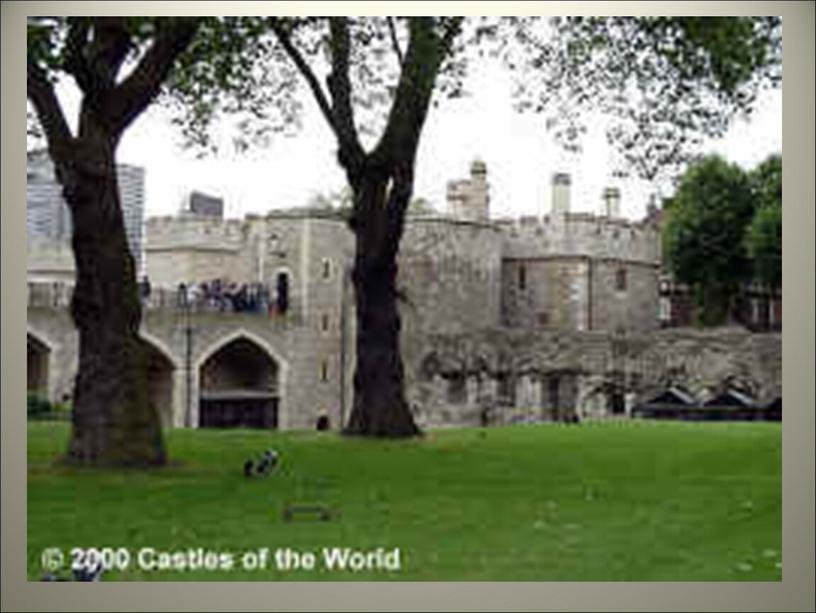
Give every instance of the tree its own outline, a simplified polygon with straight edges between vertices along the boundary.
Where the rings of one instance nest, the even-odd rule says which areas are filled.
[[[753,263],[754,277],[774,293],[782,286],[782,161],[781,155],[773,155],[763,162],[750,174],[756,201],[756,211],[747,231],[746,237],[748,253]]]
[[[352,278],[357,308],[357,362],[354,380],[354,402],[346,433],[359,435],[401,437],[419,433],[404,397],[396,282],[398,251],[414,181],[414,164],[421,133],[435,94],[453,97],[461,95],[467,67],[476,52],[500,56],[517,74],[519,107],[554,112],[547,123],[564,143],[574,147],[582,131],[578,110],[598,110],[614,117],[608,136],[624,153],[624,162],[645,177],[654,177],[658,169],[683,162],[701,137],[722,134],[735,111],[749,111],[760,85],[780,81],[781,36],[778,18],[570,18],[553,20],[547,32],[537,18],[479,19],[468,21],[458,17],[354,18],[260,18],[259,27],[267,26],[313,96],[336,141],[338,162],[345,172],[354,199],[349,223],[357,241]],[[206,140],[206,126],[218,104],[211,104],[198,114],[195,106],[186,105],[196,138]]]
[[[745,231],[754,214],[755,202],[748,175],[740,167],[728,163],[718,156],[709,156],[692,165],[684,174],[672,200],[669,220],[665,226],[663,238],[669,262],[678,281],[689,284],[694,294],[699,322],[706,324],[720,324],[731,314],[741,284],[751,279],[751,266],[745,248]]]
[[[76,282],[70,311],[79,335],[79,366],[74,388],[72,430],[67,459],[80,464],[145,466],[165,463],[166,457],[158,413],[147,397],[144,356],[138,336],[142,310],[137,292],[134,261],[126,241],[115,163],[117,146],[124,132],[154,100],[176,59],[194,38],[199,20],[184,18],[69,17],[63,18],[31,18],[28,24],[27,73],[27,97],[34,109],[73,220],[72,243],[76,265]],[[72,76],[82,94],[76,133],[72,133],[54,88],[58,74]],[[129,61],[136,63],[129,72],[124,70]]]

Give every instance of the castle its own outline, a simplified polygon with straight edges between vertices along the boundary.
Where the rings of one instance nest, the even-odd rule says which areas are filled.
[[[634,404],[678,383],[700,402],[734,385],[761,400],[781,395],[781,337],[731,329],[713,332],[660,330],[661,231],[652,215],[637,223],[620,217],[621,195],[615,187],[604,190],[599,214],[571,212],[570,176],[560,173],[553,175],[550,212],[516,220],[491,218],[487,167],[475,160],[469,178],[448,183],[448,214],[413,214],[407,220],[398,258],[403,359],[409,400],[421,425],[474,424],[488,416],[492,423],[552,419],[567,411],[585,416],[628,414]],[[151,353],[151,389],[168,425],[310,428],[320,419],[335,429],[349,417],[354,363],[354,301],[349,278],[355,243],[342,211],[300,208],[247,216],[240,220],[197,214],[147,219],[145,235],[145,268],[152,289],[146,299],[142,335]],[[70,365],[75,345],[53,287],[29,287],[29,350],[62,354],[64,373],[40,375],[39,385],[53,398],[70,385]],[[211,296],[215,279],[222,288],[245,286],[240,309]]]

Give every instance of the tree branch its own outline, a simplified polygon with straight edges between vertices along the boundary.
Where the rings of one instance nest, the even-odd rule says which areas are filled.
[[[392,169],[399,160],[414,159],[419,140],[420,133],[426,117],[437,74],[446,52],[443,46],[444,40],[434,30],[434,19],[426,17],[416,17],[409,20],[409,42],[396,92],[383,135],[372,154],[376,162]]]
[[[387,20],[392,46],[398,59],[400,67],[404,62],[403,54],[400,48],[395,25],[392,17],[387,17]]]
[[[354,123],[353,108],[351,102],[351,87],[349,76],[350,41],[347,17],[330,18],[331,54],[332,70],[327,80],[333,103],[333,118],[336,134],[339,142],[341,163],[348,172],[356,173],[359,169],[364,157],[364,153],[360,144]]]
[[[96,91],[107,90],[113,88],[119,71],[131,47],[131,36],[123,17],[98,17],[93,19],[93,37],[87,48],[87,61],[95,82]]]
[[[332,130],[336,131],[333,119],[333,112],[330,104],[320,85],[318,80],[308,64],[300,52],[294,45],[288,32],[279,19],[272,19],[270,23],[274,34],[301,74],[307,82],[314,96],[321,111]]]
[[[93,73],[84,56],[85,47],[87,43],[91,23],[90,19],[82,17],[69,17],[67,21],[68,27],[66,42],[64,66],[66,71],[73,76],[79,88],[86,95],[97,89]]]
[[[65,157],[65,153],[73,141],[73,137],[64,116],[62,109],[54,91],[53,85],[49,81],[44,71],[29,60],[27,67],[27,96],[34,106],[39,121],[45,133],[49,149],[55,161],[62,161]]]
[[[463,17],[450,17],[443,28],[442,39],[443,54],[447,54],[450,50],[454,40],[460,33],[463,20]]]
[[[200,23],[199,18],[169,18],[160,24],[155,40],[133,72],[106,97],[105,111],[114,134],[120,134],[151,102],[158,94],[162,85],[178,56],[186,50],[196,33]]]

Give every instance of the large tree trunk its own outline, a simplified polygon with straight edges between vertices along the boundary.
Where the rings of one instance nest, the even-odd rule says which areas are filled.
[[[352,275],[355,294],[357,329],[356,349],[357,353],[352,412],[345,430],[345,434],[386,437],[408,437],[421,434],[415,423],[404,393],[404,376],[400,346],[400,319],[397,301],[397,257],[403,226],[403,214],[395,204],[395,191],[387,192],[387,182],[377,178],[366,178],[355,190],[355,210],[362,213],[355,215],[352,225],[356,240],[355,260]]]
[[[138,297],[133,259],[126,240],[114,159],[115,145],[103,137],[79,139],[70,164],[57,164],[57,170],[73,219],[73,248],[76,266],[76,281],[71,308],[72,316],[79,334],[79,366],[74,390],[73,427],[68,452],[69,461],[81,464],[129,466],[164,465],[166,458],[157,408],[151,406],[147,391],[147,372],[138,332],[141,319],[141,306]]]

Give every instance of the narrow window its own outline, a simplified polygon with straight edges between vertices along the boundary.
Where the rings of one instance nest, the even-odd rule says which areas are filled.
[[[527,285],[526,270],[525,265],[521,264],[518,270],[518,288],[520,291],[524,291]]]
[[[289,304],[289,278],[287,273],[282,272],[277,275],[276,287],[277,293],[277,300],[276,298],[278,312],[282,314],[287,312]]]
[[[325,332],[328,331],[329,327],[329,315],[324,313],[321,317],[321,330]]]
[[[627,288],[627,273],[626,269],[621,267],[617,269],[616,274],[616,291],[625,291]]]
[[[320,377],[322,382],[327,382],[328,380],[328,362],[327,360],[323,360],[321,364],[321,368]]]
[[[322,279],[329,279],[331,276],[331,261],[328,259],[323,259],[322,264]]]

